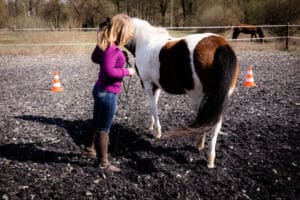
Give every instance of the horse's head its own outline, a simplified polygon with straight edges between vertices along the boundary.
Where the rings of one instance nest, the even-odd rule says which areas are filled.
[[[145,39],[145,34],[147,34],[147,30],[152,26],[146,21],[136,18],[132,18],[132,21],[134,30],[133,37],[129,39],[127,44],[125,46],[135,57],[135,52],[137,43],[142,43]]]
[[[132,37],[129,41],[128,39],[127,45],[126,43],[125,48],[129,50],[130,52],[131,53],[135,56],[136,45],[134,40]]]
[[[161,43],[162,40],[166,41],[170,38],[169,33],[165,29],[153,26],[147,21],[136,18],[132,18],[132,21],[134,29],[134,36],[130,39],[125,47],[134,55],[137,48],[141,47],[145,47],[146,44],[158,42]]]

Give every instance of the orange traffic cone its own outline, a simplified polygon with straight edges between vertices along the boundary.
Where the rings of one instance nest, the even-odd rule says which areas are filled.
[[[63,90],[63,89],[60,82],[58,72],[56,71],[54,71],[54,75],[53,84],[51,90],[53,92],[62,92]]]
[[[247,72],[246,79],[244,83],[244,86],[249,87],[257,86],[256,85],[254,81],[252,70],[252,66],[250,66],[252,65],[248,66]]]

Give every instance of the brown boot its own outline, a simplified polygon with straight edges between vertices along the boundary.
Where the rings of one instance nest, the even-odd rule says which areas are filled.
[[[82,150],[81,155],[82,157],[97,158],[97,156],[96,152],[94,148],[94,145],[89,147],[84,147],[83,152]]]
[[[99,162],[99,167],[101,172],[104,171],[117,172],[121,171],[121,169],[111,164],[108,159],[108,145],[109,137],[108,133],[104,132],[105,131],[100,131],[99,134],[99,144],[97,144],[98,152],[99,150],[98,156],[100,163]]]
[[[81,156],[84,157],[97,158],[97,154],[96,152],[94,143],[96,134],[98,131],[95,129],[93,129],[87,136],[86,140],[85,141],[85,147],[81,153]]]

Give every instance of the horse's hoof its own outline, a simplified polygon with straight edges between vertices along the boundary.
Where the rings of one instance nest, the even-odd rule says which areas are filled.
[[[161,134],[156,134],[155,137],[155,139],[161,139]]]
[[[203,151],[205,148],[205,144],[203,142],[198,145],[198,149],[199,151]]]
[[[204,146],[199,146],[198,149],[199,151],[203,151],[204,150]]]
[[[207,166],[209,169],[213,169],[215,167],[214,164],[207,164]]]
[[[154,129],[154,121],[152,122],[150,122],[146,127],[147,130],[150,131]]]
[[[153,129],[153,127],[147,127],[146,130],[148,131],[152,131]]]

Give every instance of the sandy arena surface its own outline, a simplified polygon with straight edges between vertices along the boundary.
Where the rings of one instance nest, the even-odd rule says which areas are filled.
[[[89,55],[8,56],[0,56],[0,199],[7,199],[161,199],[300,199],[300,176],[299,93],[299,80],[300,62],[299,55],[282,52],[247,51],[237,53],[240,64],[240,71],[237,88],[230,101],[225,113],[222,131],[228,134],[219,135],[217,145],[216,169],[206,168],[206,151],[198,151],[192,138],[176,140],[155,140],[146,132],[145,127],[149,114],[148,104],[138,78],[124,79],[126,88],[130,80],[130,86],[127,97],[124,91],[120,96],[118,109],[110,137],[110,151],[112,161],[122,168],[122,172],[105,177],[100,177],[93,160],[79,157],[82,147],[82,138],[88,131],[91,123],[93,103],[91,91],[97,76],[98,66],[92,63]],[[190,109],[187,96],[172,96],[162,92],[159,102],[159,111],[163,132],[169,128],[191,121],[194,116]],[[54,70],[58,70],[61,83],[64,89],[62,93],[50,93]],[[247,88],[243,86],[248,65],[253,65],[253,75],[257,87]]]

